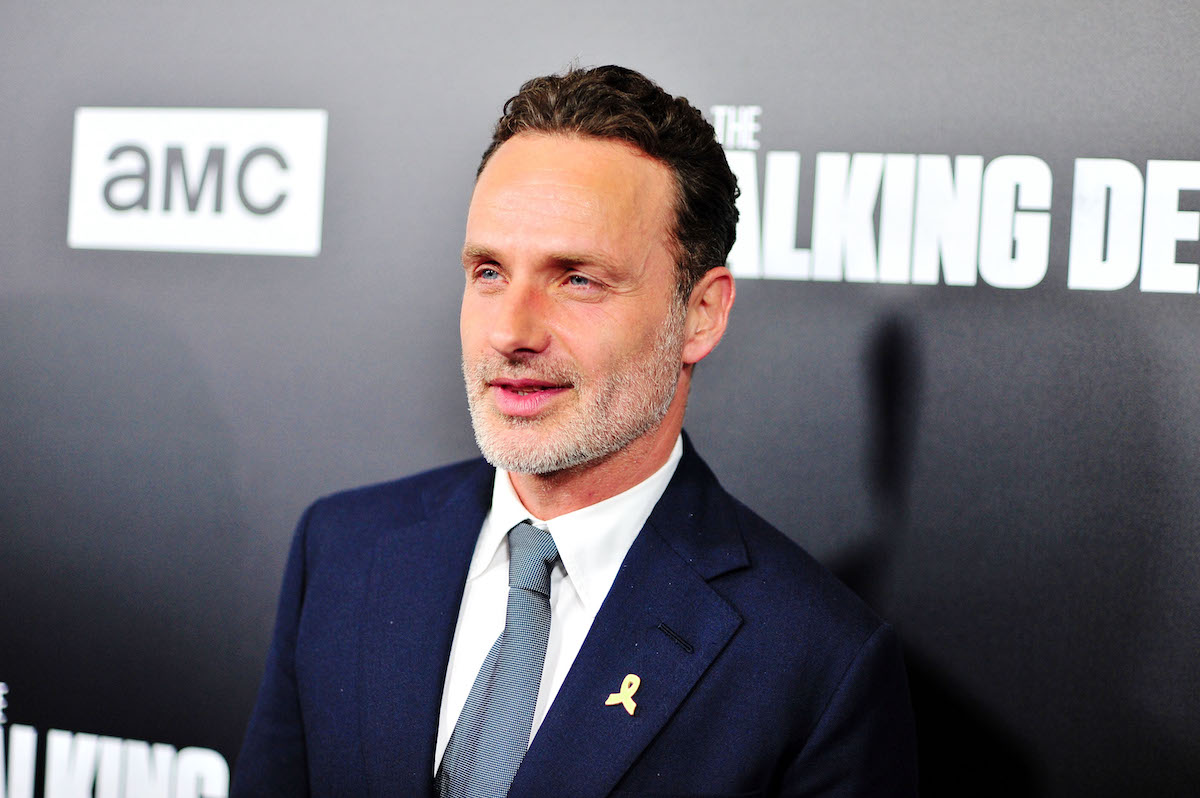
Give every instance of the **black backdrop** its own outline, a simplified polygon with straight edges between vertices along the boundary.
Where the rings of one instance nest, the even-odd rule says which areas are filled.
[[[726,486],[843,575],[898,627],[908,646],[926,795],[1188,795],[1200,784],[1200,501],[1191,483],[1200,463],[1199,299],[1190,293],[1067,288],[1076,159],[1121,158],[1146,176],[1148,160],[1196,160],[1199,11],[1186,4],[1000,3],[613,3],[581,8],[530,2],[457,4],[438,9],[369,2],[341,10],[322,3],[7,4],[0,13],[0,595],[0,681],[8,685],[5,746],[33,727],[41,761],[51,729],[216,750],[232,765],[260,672],[290,528],[313,497],[473,455],[457,363],[458,247],[475,164],[500,105],[525,78],[578,62],[630,64],[701,106],[757,106],[758,181],[764,189],[767,151],[801,154],[794,246],[811,247],[818,152],[1034,156],[1053,177],[1048,214],[1037,211],[1032,186],[1008,205],[1049,219],[1046,274],[1031,287],[796,280],[743,277],[730,335],[699,371],[687,428]],[[321,250],[313,257],[75,248],[67,240],[78,107],[317,108],[328,112]],[[1176,263],[1200,260],[1194,218],[1181,215],[1172,235]],[[1171,212],[1200,209],[1185,174]]]

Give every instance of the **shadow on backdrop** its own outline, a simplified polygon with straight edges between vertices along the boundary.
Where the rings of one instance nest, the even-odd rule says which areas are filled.
[[[918,422],[922,372],[918,340],[909,323],[896,315],[883,320],[872,334],[864,358],[871,419],[867,459],[875,516],[873,533],[830,565],[839,577],[873,607],[884,614],[892,585],[894,562],[909,533],[908,502]],[[974,796],[1036,798],[1043,794],[1031,752],[1025,744],[929,658],[906,641],[904,651],[917,730],[920,794],[926,798]]]
[[[944,293],[877,327],[864,358],[873,422],[869,482],[876,511],[875,534],[862,553],[842,561],[836,569],[887,617],[895,619],[906,645],[919,733],[923,794],[1038,796],[1191,796],[1200,780],[1200,671],[1196,670],[1195,559],[1199,512],[1192,482],[1200,442],[1189,421],[1200,416],[1194,354],[1200,340],[1192,311],[1166,297],[1141,296],[1137,308],[1114,303],[1109,296]],[[910,319],[921,319],[919,338]]]
[[[0,594],[0,678],[10,686],[8,720],[37,727],[40,739],[53,728],[219,750],[232,763],[256,680],[247,677],[254,652],[244,651],[243,556],[246,536],[233,474],[235,443],[208,390],[203,372],[183,340],[167,325],[137,309],[71,297],[6,297],[0,299]]]

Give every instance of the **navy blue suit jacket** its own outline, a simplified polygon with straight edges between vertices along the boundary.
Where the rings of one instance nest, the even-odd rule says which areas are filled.
[[[685,451],[675,475],[632,547],[512,784],[511,796],[704,795],[911,796],[916,792],[914,732],[899,646],[891,630],[806,553],[724,491],[685,438]],[[277,623],[257,704],[235,770],[233,796],[432,796],[434,751],[444,677],[473,546],[490,503],[494,470],[480,459],[323,499],[308,509],[298,525],[285,576]],[[605,701],[631,672],[640,676],[635,715]]]

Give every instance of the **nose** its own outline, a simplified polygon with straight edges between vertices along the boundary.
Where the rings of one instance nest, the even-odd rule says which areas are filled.
[[[489,326],[489,344],[498,352],[511,360],[526,359],[545,350],[551,341],[547,321],[547,300],[537,288],[522,281],[513,281],[490,307],[484,308],[482,312],[494,314],[490,321],[485,321]]]

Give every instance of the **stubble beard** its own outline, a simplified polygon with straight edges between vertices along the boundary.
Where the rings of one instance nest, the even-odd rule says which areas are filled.
[[[675,397],[682,360],[685,307],[676,302],[657,332],[652,347],[617,364],[615,371],[592,383],[571,363],[539,359],[512,361],[499,357],[468,362],[464,354],[463,369],[472,423],[477,444],[489,464],[514,473],[551,474],[595,462],[612,455],[655,428],[663,421]],[[488,382],[502,376],[509,378],[534,378],[568,386],[577,399],[570,407],[558,408],[545,417],[513,417],[500,414],[488,398]]]

